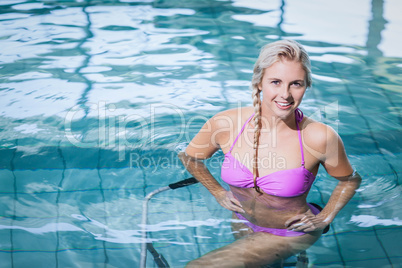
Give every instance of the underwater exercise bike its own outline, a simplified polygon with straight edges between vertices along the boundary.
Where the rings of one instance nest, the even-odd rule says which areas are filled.
[[[193,177],[186,179],[182,180],[157,189],[147,195],[146,196],[143,201],[143,208],[141,224],[142,236],[140,268],[146,268],[147,252],[148,250],[153,257],[154,261],[158,268],[168,268],[170,267],[163,255],[158,253],[151,242],[147,242],[147,237],[148,233],[146,228],[147,224],[148,202],[153,196],[157,194],[165,191],[172,190],[188,186],[198,183],[198,181]],[[269,266],[261,266],[266,268],[271,267],[289,267],[304,268],[308,266],[308,259],[306,251],[301,251],[297,256],[293,256],[285,260],[286,261],[277,265]]]

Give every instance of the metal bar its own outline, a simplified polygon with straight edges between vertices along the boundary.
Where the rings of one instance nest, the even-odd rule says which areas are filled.
[[[148,202],[152,197],[153,196],[161,192],[166,191],[172,189],[168,186],[163,187],[159,188],[158,189],[148,194],[143,201],[143,208],[141,225],[142,233],[141,257],[140,264],[140,268],[144,268],[146,267],[147,249],[147,232],[146,228],[147,222],[147,218]]]
[[[198,183],[198,181],[194,177],[190,177],[192,178],[185,179],[175,183],[169,184],[169,186],[162,187],[155,190],[147,195],[146,196],[143,201],[143,207],[141,224],[142,236],[141,255],[140,264],[140,268],[145,268],[146,266],[147,251],[147,247],[154,250],[150,252],[152,253],[156,262],[168,265],[164,267],[169,267],[169,266],[163,256],[161,255],[153,248],[152,243],[147,243],[147,231],[146,229],[147,223],[148,201],[155,195],[161,192],[166,191],[172,189],[172,190]],[[158,259],[155,259],[155,255],[156,257]]]

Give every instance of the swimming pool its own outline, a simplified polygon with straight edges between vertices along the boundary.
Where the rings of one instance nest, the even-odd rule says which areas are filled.
[[[331,125],[340,133],[351,161],[364,179],[359,192],[337,217],[330,232],[322,237],[308,252],[311,265],[319,267],[402,267],[401,241],[402,237],[401,154],[402,53],[399,47],[402,25],[400,17],[401,4],[397,1],[338,1],[321,4],[318,0],[304,1],[222,1],[216,0],[164,1],[132,0],[110,1],[44,1],[2,0],[0,4],[0,140],[0,267],[137,267],[140,258],[142,200],[147,193],[188,176],[176,156],[207,118],[219,111],[251,103],[249,84],[253,65],[262,44],[284,38],[292,38],[302,43],[311,55],[313,70],[313,88],[308,91],[301,107],[305,114]],[[220,208],[202,186],[195,185],[158,195],[150,201],[149,221],[150,237],[172,267],[183,267],[186,262],[233,241],[230,226],[230,213]],[[310,201],[324,204],[336,183],[321,172],[310,193]],[[218,179],[222,154],[218,153],[207,163]],[[155,265],[149,260],[149,268]]]

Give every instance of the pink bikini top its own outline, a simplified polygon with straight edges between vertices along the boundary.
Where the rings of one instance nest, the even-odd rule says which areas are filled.
[[[303,113],[298,108],[295,111],[296,120],[302,159],[300,167],[292,169],[278,171],[265,176],[256,178],[256,185],[266,193],[274,196],[287,197],[291,197],[300,196],[310,189],[311,186],[315,179],[315,176],[308,170],[304,166],[304,156],[301,135],[299,125],[303,118]],[[232,145],[228,153],[225,154],[225,158],[222,165],[221,174],[221,178],[230,185],[242,188],[249,188],[254,187],[253,174],[250,170],[235,158],[231,153],[232,149],[248,123],[254,117],[254,113],[246,122]]]

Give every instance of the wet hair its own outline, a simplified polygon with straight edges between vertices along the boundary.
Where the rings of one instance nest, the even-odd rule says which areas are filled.
[[[312,83],[311,72],[311,63],[307,52],[298,42],[291,40],[281,40],[265,45],[261,50],[259,56],[254,66],[252,81],[251,85],[254,110],[255,113],[254,118],[254,141],[253,148],[254,152],[253,161],[253,166],[254,188],[258,193],[262,193],[256,183],[256,179],[258,176],[258,158],[257,151],[261,127],[261,102],[259,86],[261,83],[265,69],[270,67],[275,63],[283,60],[296,61],[301,63],[306,75],[305,79],[306,87],[310,87]]]

